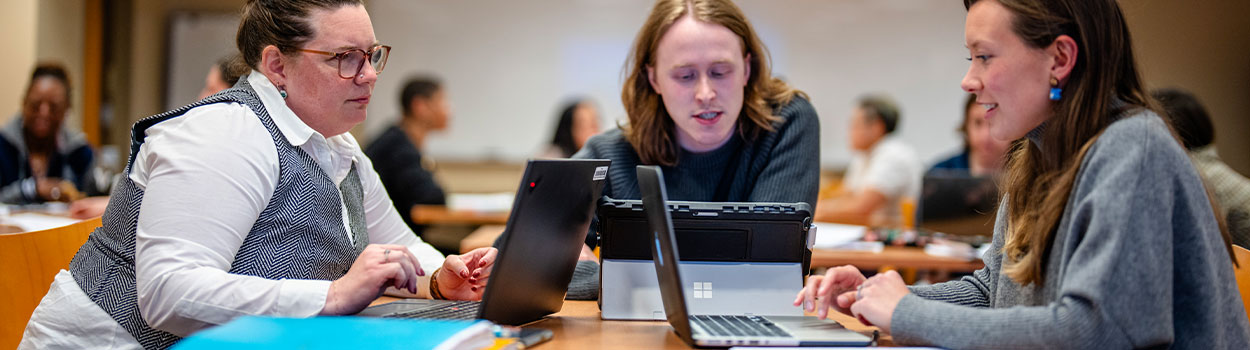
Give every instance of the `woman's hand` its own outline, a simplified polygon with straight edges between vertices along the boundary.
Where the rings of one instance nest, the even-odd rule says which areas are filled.
[[[340,315],[357,313],[379,297],[389,285],[415,294],[417,291],[418,277],[426,275],[415,256],[408,251],[407,247],[400,245],[369,244],[344,276],[332,282],[326,300],[326,304],[321,313],[325,315]]]
[[[847,292],[854,301],[849,307],[853,315],[866,324],[875,325],[889,334],[893,312],[902,298],[910,292],[900,275],[895,271],[891,270],[876,275],[864,282],[857,291]]]
[[[36,182],[36,195],[43,201],[49,202],[53,201],[62,202],[71,202],[78,199],[82,196],[72,182],[67,181],[56,178],[35,178]]]
[[[862,274],[855,266],[845,265],[828,270],[824,276],[815,275],[809,277],[806,285],[797,295],[793,305],[798,306],[802,305],[806,312],[816,312],[821,319],[827,318],[828,308],[833,307],[838,311],[849,315],[851,306],[854,302],[853,298],[844,301],[840,295],[854,290],[867,279]],[[836,305],[829,302],[838,296]]]
[[[491,273],[491,269],[498,253],[497,249],[491,247],[475,249],[463,255],[451,255],[446,258],[437,275],[432,278],[437,278],[438,288],[443,297],[450,300],[480,300]]]
[[[80,220],[92,218],[102,215],[106,209],[109,202],[109,196],[94,196],[77,200],[71,203],[69,207],[69,211],[72,218]]]

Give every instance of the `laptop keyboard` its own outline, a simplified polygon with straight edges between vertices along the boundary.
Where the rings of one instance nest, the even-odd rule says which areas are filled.
[[[480,306],[480,302],[474,301],[456,301],[432,306],[428,308],[419,309],[391,314],[386,317],[405,318],[442,319],[471,320],[477,318]]]
[[[694,315],[691,320],[712,335],[717,336],[754,337],[790,337],[790,335],[774,323],[760,316],[744,316]]]

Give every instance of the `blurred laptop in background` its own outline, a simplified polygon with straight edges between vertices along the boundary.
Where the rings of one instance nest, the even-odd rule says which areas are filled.
[[[921,195],[916,212],[916,226],[922,230],[961,236],[992,236],[995,217],[1000,198],[997,185],[992,177],[981,177],[952,173],[939,173],[923,176]]]

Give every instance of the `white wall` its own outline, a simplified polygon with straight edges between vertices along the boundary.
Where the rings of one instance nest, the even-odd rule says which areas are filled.
[[[38,62],[53,62],[62,64],[66,68],[71,84],[71,106],[64,122],[64,127],[70,130],[82,130],[83,87],[84,77],[85,9],[83,1],[71,0],[39,1],[37,30],[36,55]],[[33,68],[32,64],[26,67],[26,75],[22,81],[26,82]]]
[[[169,21],[169,59],[168,88],[165,92],[165,110],[171,110],[196,101],[205,84],[205,80],[211,66],[215,65],[219,59],[237,51],[235,37],[240,19],[239,14],[234,12],[204,12],[178,11],[170,14]]]
[[[1121,3],[1132,32],[1138,65],[1149,89],[1175,87],[1190,90],[1208,109],[1216,130],[1215,140],[1221,159],[1243,174],[1250,174],[1250,132],[1250,118],[1246,117],[1250,107],[1250,68],[1246,58],[1250,53],[1250,23],[1250,1],[1240,0],[1203,1],[1137,0]]]
[[[488,159],[519,160],[534,155],[551,134],[558,105],[570,95],[585,95],[597,100],[606,120],[625,120],[620,101],[621,70],[632,41],[650,8],[650,2],[595,0],[462,1],[414,0],[373,0],[367,5],[379,40],[396,48],[378,85],[361,138],[365,143],[399,116],[398,92],[405,77],[417,73],[433,73],[444,78],[454,113],[451,130],[428,140],[428,153],[443,159],[484,160]],[[844,130],[855,99],[866,92],[887,92],[900,103],[903,117],[899,132],[927,163],[960,147],[956,132],[963,95],[957,84],[968,66],[963,41],[964,7],[948,1],[914,0],[783,1],[738,0],[773,55],[775,73],[809,94],[821,118],[822,162],[826,167],[844,167],[850,157]]]
[[[0,47],[5,48],[9,51],[0,56],[0,123],[7,123],[20,109],[21,102],[31,70],[34,64],[36,55],[35,34],[37,26],[37,0],[12,0],[7,2],[4,10],[0,12]]]

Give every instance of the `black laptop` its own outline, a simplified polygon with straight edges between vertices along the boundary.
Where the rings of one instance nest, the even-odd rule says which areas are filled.
[[[993,178],[973,176],[955,172],[937,172],[923,176],[922,184],[922,193],[916,213],[916,225],[923,230],[963,236],[992,236],[996,211],[1000,198],[997,185]]]
[[[595,203],[600,196],[610,161],[577,159],[529,160],[522,177],[500,246],[500,250],[481,301],[454,301],[419,299],[407,299],[369,307],[359,315],[389,317],[456,319],[485,319],[499,324],[519,325],[535,321],[560,310],[594,211]]]
[[[669,211],[665,209],[667,198],[661,169],[654,166],[638,166],[636,172],[650,228],[654,235],[654,243],[651,247],[666,316],[678,336],[689,345],[703,347],[756,346],[865,346],[871,342],[871,337],[849,330],[833,320],[823,320],[810,316],[722,315],[689,315],[686,301],[687,296],[678,266],[678,248]]]

